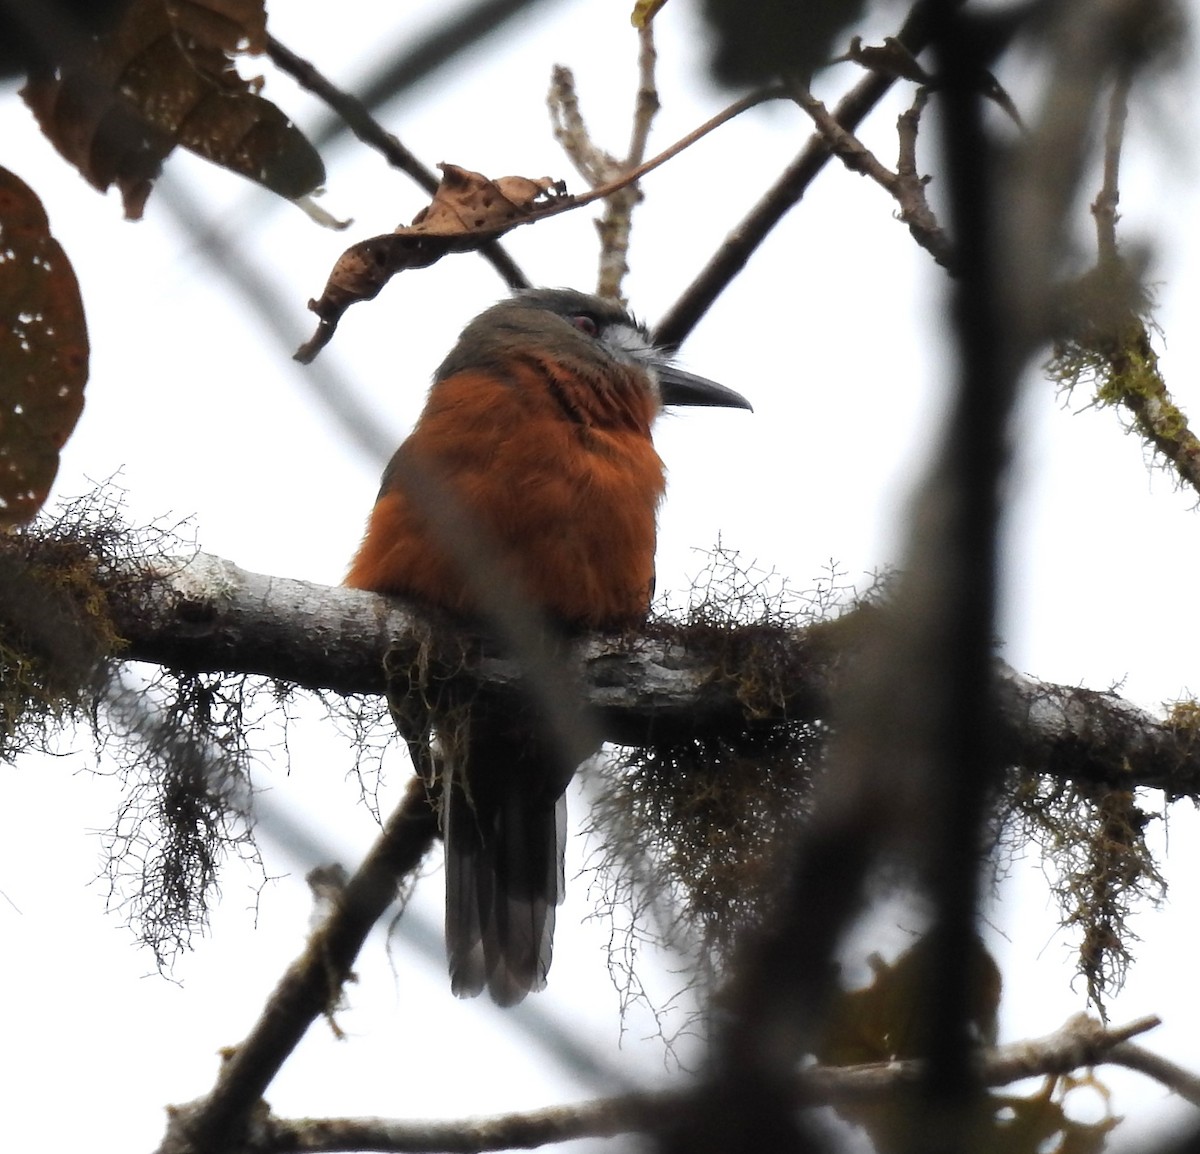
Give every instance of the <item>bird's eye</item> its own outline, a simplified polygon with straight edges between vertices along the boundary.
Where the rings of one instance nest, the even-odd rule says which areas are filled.
[[[595,318],[588,314],[577,314],[569,318],[571,324],[586,335],[592,337],[598,336],[599,328],[598,324]]]

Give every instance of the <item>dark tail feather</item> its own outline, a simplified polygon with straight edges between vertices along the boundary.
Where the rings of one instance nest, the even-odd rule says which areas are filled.
[[[544,777],[527,766],[498,765],[494,750],[488,750],[486,770],[476,755],[470,779],[481,788],[465,791],[457,780],[449,790],[443,829],[446,851],[446,944],[453,992],[460,997],[477,996],[486,986],[497,1005],[508,1006],[520,1002],[530,991],[544,989],[551,961],[555,911],[564,894],[565,797],[547,793]]]

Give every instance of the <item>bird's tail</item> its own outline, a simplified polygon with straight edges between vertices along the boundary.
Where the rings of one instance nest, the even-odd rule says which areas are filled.
[[[556,906],[563,900],[566,806],[563,791],[569,777],[556,769],[544,749],[532,748],[527,730],[521,742],[492,726],[472,724],[463,764],[453,768],[444,784],[443,833],[446,852],[446,945],[453,992],[460,997],[477,996],[486,986],[497,1005],[508,1006],[519,1002],[531,991],[544,989],[551,960]]]

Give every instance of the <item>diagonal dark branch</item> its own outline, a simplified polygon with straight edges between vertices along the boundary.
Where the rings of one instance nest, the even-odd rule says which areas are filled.
[[[357,98],[366,109],[374,111],[455,61],[461,54],[500,30],[511,20],[533,9],[545,0],[477,0],[472,5],[460,8],[431,30],[392,50],[381,50],[378,56],[383,65],[360,86]],[[339,117],[330,119],[314,128],[309,137],[319,146],[330,142],[345,130],[346,122]]]
[[[832,156],[828,141],[817,132],[743,220],[733,228],[728,238],[657,325],[655,340],[671,349],[680,346],[720,295],[787,212],[796,205]],[[832,117],[851,133],[880,101],[894,82],[893,76],[873,72],[864,78],[838,103]],[[928,45],[931,3],[927,0],[917,0],[896,37],[915,57]]]
[[[336,1005],[341,988],[369,931],[397,896],[399,882],[416,868],[436,835],[436,817],[420,779],[414,777],[404,797],[360,867],[346,885],[327,920],[312,934],[303,953],[289,968],[269,998],[251,1033],[226,1058],[213,1091],[204,1098],[171,1111],[167,1134],[158,1154],[178,1154],[245,1149],[247,1130],[272,1079],[313,1022]]]

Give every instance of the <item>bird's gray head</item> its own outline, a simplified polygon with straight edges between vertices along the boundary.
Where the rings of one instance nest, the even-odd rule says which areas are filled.
[[[642,370],[662,404],[751,408],[750,403],[736,391],[680,369],[672,363],[671,354],[654,346],[648,329],[619,303],[574,290],[541,288],[522,291],[484,311],[466,326],[458,342],[434,375],[439,381],[459,372],[472,369],[503,371],[505,364],[533,347],[560,361],[596,365],[613,362]]]

